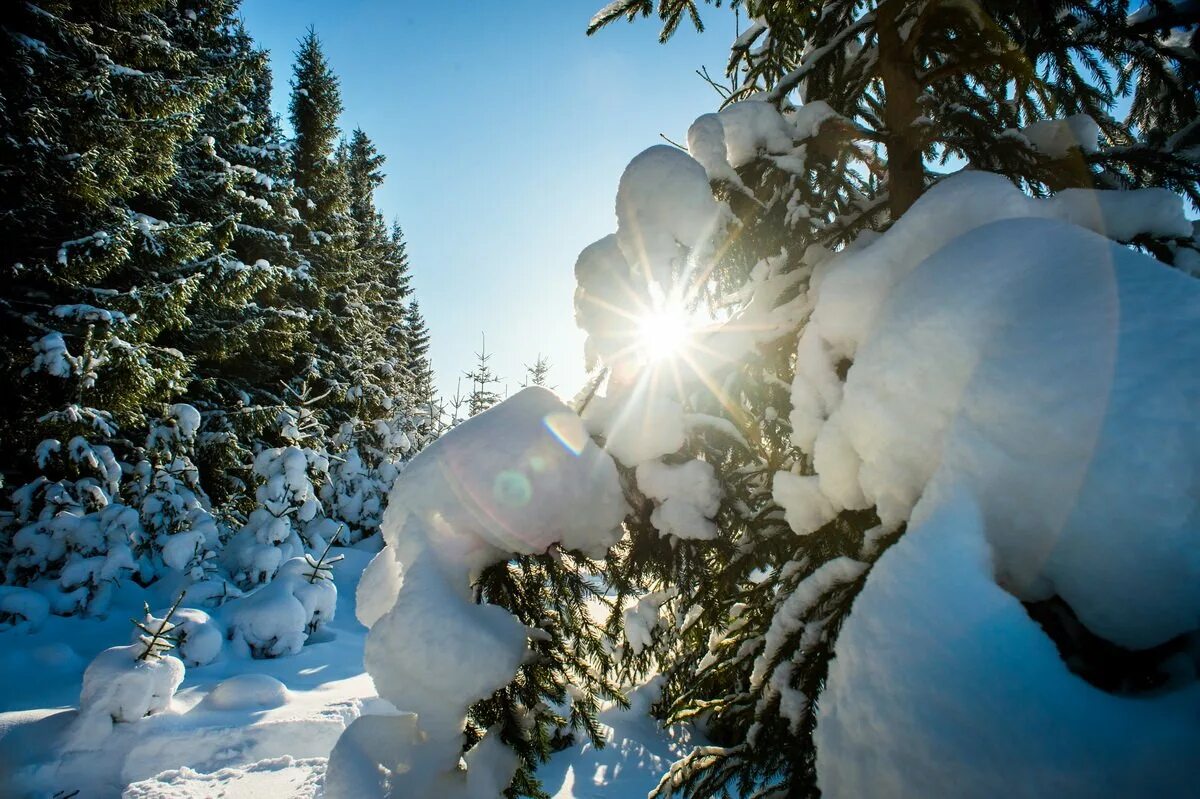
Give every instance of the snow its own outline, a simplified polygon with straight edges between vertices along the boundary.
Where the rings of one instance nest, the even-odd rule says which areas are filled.
[[[221,653],[225,636],[222,626],[205,611],[193,608],[179,607],[175,611],[164,630],[177,639],[178,644],[173,654],[177,656],[188,666],[203,666],[215,660]],[[144,613],[141,621],[144,626],[153,630],[159,628],[166,615],[166,609],[155,613]],[[141,638],[136,628],[133,637],[134,643]]]
[[[864,547],[905,523],[909,529],[872,569],[838,640],[818,715],[816,764],[826,796],[929,796],[953,786],[956,796],[989,796],[1010,792],[1017,773],[1030,796],[1187,794],[1187,754],[1198,744],[1196,675],[1134,699],[1104,693],[1070,673],[1049,637],[1031,620],[1020,602],[1060,598],[1091,633],[1132,650],[1195,634],[1200,622],[1200,566],[1196,499],[1200,478],[1200,370],[1200,283],[1114,240],[1185,229],[1181,204],[1163,192],[1065,192],[1048,201],[1028,198],[998,176],[964,172],[937,185],[885,234],[819,263],[813,273],[813,314],[798,343],[792,414],[794,442],[812,457],[814,475],[776,474],[773,491],[795,532],[809,534],[842,509],[875,508],[882,523]],[[775,621],[785,632],[796,613],[784,612]],[[803,584],[783,604],[805,603]],[[784,712],[804,697],[783,697]]]
[[[228,606],[229,636],[237,648],[246,647],[253,657],[279,657],[297,653],[311,635],[335,616],[337,589],[331,580],[319,578],[309,582],[314,570],[305,558],[299,556],[284,563],[274,580],[245,596],[231,601]]]
[[[1195,794],[1194,755],[1200,745],[1200,682],[1166,694],[1120,697],[1100,691],[1068,671],[1056,648],[1015,598],[996,584],[984,513],[968,489],[946,483],[923,499],[908,532],[875,565],[841,633],[819,706],[816,733],[818,782],[823,795],[833,798],[866,796],[923,797],[952,793],[966,798],[1017,794],[1030,797],[1093,796],[1186,796]]]
[[[686,433],[686,420],[682,405],[664,393],[658,386],[648,380],[639,380],[637,384],[625,392],[611,387],[609,397],[595,397],[588,409],[588,425],[605,437],[605,449],[624,465],[632,467],[678,451],[684,444]]]
[[[727,106],[719,112],[700,116],[689,129],[687,136],[688,151],[705,169],[710,179],[725,181],[745,190],[744,185],[736,170],[764,154],[775,156],[777,165],[791,165],[794,161],[803,166],[804,146],[796,143],[815,137],[825,121],[838,116],[827,103],[820,101],[802,105],[783,114],[772,104],[761,100],[744,100]]]
[[[43,624],[50,612],[49,602],[45,597],[35,591],[17,586],[0,585],[0,625],[10,625],[17,629],[35,630]]]
[[[184,678],[185,669],[182,662],[171,655],[140,657],[148,648],[139,642],[131,645],[112,647],[100,653],[88,666],[83,675],[83,685],[79,700],[79,715],[66,742],[69,749],[95,749],[102,744],[102,737],[110,732],[113,724],[135,722],[149,715],[167,710],[177,688]]]
[[[267,674],[238,674],[224,680],[216,685],[203,701],[206,707],[215,710],[256,710],[281,706],[289,702],[289,693],[285,685],[277,679]]]
[[[648,312],[668,299],[668,288],[678,282],[678,278],[702,267],[716,252],[734,218],[726,205],[713,199],[704,167],[691,156],[673,147],[662,145],[647,149],[630,162],[620,180],[616,199],[617,231],[614,239],[603,239],[581,254],[575,270],[580,287],[575,302],[582,322],[599,335],[612,334],[611,328],[636,333],[637,319],[629,319],[630,310]],[[617,303],[605,302],[605,298],[621,300]]]
[[[807,535],[816,531],[835,518],[837,512],[828,498],[823,494],[819,479],[813,476],[804,476],[781,471],[774,474],[772,484],[772,491],[775,502],[784,509],[786,522],[794,532],[800,535]]]
[[[659,532],[683,539],[709,540],[717,536],[717,528],[713,521],[720,504],[721,488],[713,467],[704,461],[694,459],[677,465],[651,461],[642,463],[636,469],[637,486],[649,497],[656,500],[656,506],[652,512],[651,523]]]
[[[1012,219],[970,229],[929,257],[904,254],[906,223],[919,224],[965,189],[1003,209],[1004,196],[990,197],[978,180],[944,183],[894,229],[874,244],[833,264],[818,289],[817,307],[800,346],[802,358],[829,357],[809,345],[819,335],[830,352],[853,359],[840,402],[817,427],[816,441],[796,441],[812,451],[822,493],[837,507],[876,506],[886,528],[904,522],[938,465],[954,462],[977,488],[997,551],[1000,580],[1027,600],[1060,594],[1094,632],[1128,646],[1144,648],[1194,628],[1200,609],[1200,564],[1176,554],[1196,545],[1190,525],[1200,428],[1189,409],[1200,397],[1200,378],[1192,362],[1200,344],[1195,323],[1200,307],[1196,284],[1190,278],[1078,227],[1044,219]],[[812,410],[814,393],[801,377],[794,386],[794,417]]]
[[[1059,120],[1043,120],[1019,129],[1018,133],[1035,149],[1042,154],[1052,158],[1065,158],[1071,150],[1077,148],[1084,154],[1092,154],[1099,150],[1100,129],[1096,121],[1086,114],[1078,114]]]
[[[324,794],[331,799],[371,796],[492,797],[509,784],[518,762],[493,731],[462,756],[462,736],[469,707],[509,683],[526,656],[528,630],[502,607],[476,603],[469,586],[479,571],[514,554],[545,552],[553,545],[600,556],[617,540],[626,508],[613,461],[590,440],[580,418],[549,391],[532,386],[448,431],[414,458],[394,485],[381,530],[389,548],[378,555],[359,591],[371,625],[363,658],[380,696],[403,713],[366,716],[351,724],[331,756]],[[378,597],[366,597],[365,590],[383,589],[394,604],[386,610]]]

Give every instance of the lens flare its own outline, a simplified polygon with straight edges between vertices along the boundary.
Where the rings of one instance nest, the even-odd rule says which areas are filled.
[[[692,334],[692,324],[690,318],[681,308],[668,306],[651,311],[638,320],[638,338],[640,347],[649,361],[660,361],[680,355],[689,345]]]

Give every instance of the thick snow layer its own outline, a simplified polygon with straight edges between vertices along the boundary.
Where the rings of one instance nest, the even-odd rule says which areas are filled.
[[[109,648],[97,655],[84,672],[79,702],[79,716],[67,742],[69,749],[93,749],[101,747],[103,738],[111,729],[113,723],[138,721],[146,716],[168,709],[175,692],[185,674],[184,663],[170,655],[138,659],[146,648],[142,643]]]
[[[822,124],[837,114],[823,101],[805,104],[782,115],[773,104],[759,100],[747,100],[727,106],[719,112],[701,116],[690,127],[687,135],[688,151],[705,169],[710,179],[723,181],[745,188],[736,170],[763,154],[774,156],[775,163],[785,169],[795,165],[795,172],[803,163],[804,146],[802,142],[816,136]]]
[[[677,276],[698,263],[704,263],[713,253],[721,234],[733,219],[727,207],[713,199],[704,167],[688,154],[668,145],[658,145],[645,150],[630,162],[620,180],[616,201],[616,211],[618,223],[617,243],[633,274],[665,295]]]
[[[331,757],[325,794],[330,799],[370,796],[493,797],[509,784],[517,764],[514,754],[491,731],[465,756],[466,770],[458,768],[468,707],[509,683],[527,654],[527,628],[501,607],[475,603],[469,586],[481,569],[520,553],[539,553],[555,545],[600,556],[617,540],[626,508],[613,460],[592,442],[581,419],[550,392],[533,386],[459,425],[421,452],[397,479],[381,529],[389,547],[377,556],[360,587],[364,618],[372,623],[363,658],[381,697],[404,714],[363,717],[350,726]]]
[[[1145,257],[1074,226],[1046,220],[1014,219],[976,228],[926,259],[890,292],[848,371],[842,400],[816,437],[813,460],[824,495],[845,506],[860,493],[889,527],[905,520],[936,468],[950,464],[973,486],[985,511],[1001,582],[1027,600],[1060,594],[1093,632],[1129,647],[1148,647],[1195,628],[1200,617],[1200,560],[1186,554],[1197,551],[1197,487],[1200,483],[1200,370],[1194,369],[1200,345],[1200,283]],[[834,271],[824,285],[817,306],[818,331],[825,331],[824,290],[838,278]],[[887,235],[874,247],[886,250]]]
[[[592,442],[578,416],[548,390],[530,386],[487,411],[465,421],[426,448],[411,461],[393,487],[382,534],[389,545],[402,552],[401,539],[410,518],[418,519],[436,539],[441,560],[479,569],[511,553],[544,553],[552,544],[601,555],[617,538],[626,507],[612,460]]]
[[[1163,695],[1122,698],[1098,690],[1067,670],[1054,646],[1017,600],[995,583],[984,512],[967,491],[947,486],[945,492],[931,489],[915,511],[913,526],[875,565],[839,637],[818,711],[816,732],[818,780],[826,797],[977,797],[1190,796],[1195,794],[1195,754],[1200,748],[1200,683]]]
[[[594,399],[588,410],[591,415],[588,423],[595,426],[605,438],[605,449],[622,464],[632,467],[678,451],[683,446],[686,435],[686,421],[682,405],[666,394],[666,383],[659,385],[650,370],[645,370],[634,385],[625,391],[610,386],[610,396]]]
[[[662,533],[684,539],[714,539],[718,531],[713,520],[720,506],[721,488],[713,467],[704,461],[694,459],[675,466],[656,461],[642,463],[636,469],[638,489],[657,502],[650,519],[653,526]]]

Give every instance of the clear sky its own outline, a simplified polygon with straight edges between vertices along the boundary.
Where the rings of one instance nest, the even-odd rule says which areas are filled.
[[[432,334],[432,356],[441,391],[452,395],[458,375],[471,368],[484,332],[494,368],[514,390],[540,351],[552,359],[551,383],[568,395],[583,382],[582,336],[573,323],[573,263],[581,248],[615,229],[614,196],[623,166],[642,149],[661,142],[660,133],[682,142],[693,118],[717,107],[720,97],[693,72],[703,64],[719,77],[734,33],[733,15],[726,9],[706,9],[707,32],[698,35],[685,23],[668,45],[657,44],[657,19],[621,22],[587,38],[586,23],[605,0],[455,0],[426,3],[397,0],[244,0],[243,13],[250,34],[272,54],[276,108],[285,118],[293,54],[297,39],[313,24],[341,81],[345,131],[361,126],[387,158],[387,181],[376,197],[383,213],[401,222],[408,242],[416,290]]]

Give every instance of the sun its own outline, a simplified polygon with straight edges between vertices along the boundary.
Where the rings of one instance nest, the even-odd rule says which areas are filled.
[[[682,308],[668,306],[651,311],[641,317],[638,321],[638,345],[649,361],[661,361],[677,356],[685,350],[691,341],[693,325],[691,320]]]

